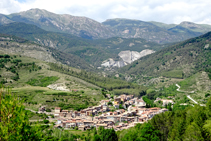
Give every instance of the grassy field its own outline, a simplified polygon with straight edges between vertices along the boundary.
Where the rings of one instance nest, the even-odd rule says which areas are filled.
[[[5,64],[6,68],[0,69],[1,79],[8,81],[3,85],[6,87],[10,87],[12,93],[24,99],[26,108],[28,108],[37,111],[40,106],[43,105],[52,110],[53,108],[59,106],[64,108],[62,109],[76,109],[76,107],[82,108],[85,108],[90,106],[97,105],[99,100],[105,99],[101,92],[101,89],[98,87],[85,81],[75,77],[57,72],[53,70],[50,70],[48,63],[38,60],[26,57],[17,56],[14,58],[21,60],[21,63],[30,63],[35,65],[30,65],[26,67],[17,67],[17,64],[15,68],[16,74],[17,72],[20,78],[16,81],[11,79],[15,74],[5,69],[13,65],[9,62]],[[55,84],[60,85],[64,87],[70,91],[64,91],[54,90],[46,87],[51,84]],[[12,59],[15,56],[10,55]],[[77,69],[71,68],[69,68],[75,70]]]
[[[100,90],[91,89],[89,88],[83,89],[77,92],[70,92],[54,90],[50,89],[46,87],[32,86],[27,86],[29,87],[14,88],[12,89],[12,93],[16,94],[24,99],[25,99],[25,104],[26,108],[28,108],[37,111],[40,106],[42,105],[46,105],[46,108],[52,109],[55,107],[63,105],[61,104],[67,105],[71,105],[74,107],[73,105],[78,106],[82,105],[91,106],[98,104],[98,101],[104,98],[102,94],[98,91]],[[71,109],[71,107],[67,109]]]
[[[161,75],[168,78],[177,78],[182,79],[183,77],[183,72],[180,70],[173,70],[171,71],[163,72]]]

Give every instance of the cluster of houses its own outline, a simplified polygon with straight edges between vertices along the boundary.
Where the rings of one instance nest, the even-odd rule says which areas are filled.
[[[72,128],[77,128],[80,130],[86,130],[91,128],[94,127],[98,128],[98,127],[102,126],[106,129],[110,129],[112,128],[117,131],[118,130],[127,129],[134,126],[138,123],[143,123],[149,120],[155,115],[169,110],[164,108],[162,109],[157,107],[151,108],[144,108],[146,107],[146,103],[141,99],[143,98],[137,99],[139,98],[132,96],[134,95],[121,95],[117,97],[114,97],[114,98],[113,102],[112,99],[108,100],[104,100],[100,101],[100,105],[87,108],[80,111],[61,110],[61,108],[59,107],[55,107],[54,115],[57,120],[55,127]],[[115,108],[115,110],[111,110],[111,108]],[[124,109],[119,109],[122,108]]]

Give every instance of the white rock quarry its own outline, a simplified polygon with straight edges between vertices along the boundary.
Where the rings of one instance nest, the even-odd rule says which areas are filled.
[[[126,65],[128,65],[123,61],[115,61],[111,58],[108,59],[102,62],[101,66],[108,67],[122,67]]]
[[[56,90],[65,91],[69,91],[71,90],[67,89],[67,86],[63,83],[59,83],[57,84],[52,84],[47,86],[48,88]]]
[[[127,51],[122,51],[117,55],[123,60],[121,61],[115,61],[111,58],[108,59],[102,62],[101,66],[108,67],[122,67],[126,65],[130,64],[134,61],[137,60],[142,57],[155,52],[155,51],[148,49],[144,49],[146,50],[142,50],[141,52],[126,50]]]

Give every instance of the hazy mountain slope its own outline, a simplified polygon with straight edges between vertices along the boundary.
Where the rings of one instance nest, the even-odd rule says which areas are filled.
[[[211,31],[211,25],[203,24],[198,24],[190,22],[185,21],[183,22],[182,22],[178,25],[181,26],[195,32],[207,33],[207,32]]]
[[[189,38],[198,36],[204,34],[193,31],[191,32],[187,29],[182,32],[173,32],[166,29],[168,28],[165,28],[169,25],[155,23],[140,21],[140,20],[120,19],[109,19],[102,23],[108,27],[112,28],[116,33],[119,36],[127,38],[143,38],[149,41],[153,41],[158,43],[162,43],[177,42],[182,41]],[[174,28],[174,26],[171,27]]]
[[[186,28],[182,26],[178,25],[174,27],[167,30],[178,35],[184,36],[184,37],[188,39],[189,38],[196,37],[202,35],[202,33],[200,32],[193,31]]]
[[[60,49],[63,49],[67,47],[71,47],[71,45],[78,45],[85,46],[89,45],[87,41],[89,41],[84,39],[73,35],[55,32],[52,32],[46,31],[34,25],[30,24],[14,22],[13,23],[1,25],[0,28],[0,33],[8,34],[17,36],[28,40],[33,41],[42,45]],[[73,44],[70,44],[71,43]]]
[[[176,24],[167,24],[159,22],[153,21],[148,21],[151,23],[159,27],[163,28],[167,30],[176,26],[178,25]]]
[[[112,38],[106,39],[102,39],[94,40],[93,42],[103,47],[111,52],[118,54],[120,52],[126,50],[137,51],[139,52],[145,49],[151,49],[156,51],[161,49],[169,45],[166,45],[168,44],[163,45],[155,43],[156,42],[151,42],[141,38],[128,38],[114,37]]]
[[[2,14],[0,14],[0,25],[7,24],[13,22],[13,21],[9,19],[9,18]]]
[[[0,26],[0,33],[3,33],[13,35],[24,38],[39,44],[46,46],[52,47],[61,51],[67,53],[71,55],[74,54],[83,59],[87,62],[95,65],[103,60],[107,59],[109,57],[116,56],[112,53],[109,53],[103,48],[97,44],[93,43],[93,41],[82,38],[68,34],[63,33],[53,32],[46,31],[34,25],[24,23],[20,23],[14,22],[14,23],[3,25]]]
[[[91,19],[84,17],[80,17],[68,15],[67,14],[61,15],[52,13],[45,10],[37,9],[33,9],[26,11],[9,15],[7,16],[12,20],[18,22],[22,22],[36,25],[39,27],[48,31],[60,32],[72,34],[85,38],[90,38],[88,39],[97,38],[107,38],[113,36],[114,36],[113,32],[108,28],[104,26],[100,23]]]
[[[84,17],[73,16],[65,14],[61,15],[52,13],[45,10],[39,9],[30,9],[30,10],[18,13],[11,14],[6,16],[7,15],[0,15],[0,24],[7,24],[11,22],[22,22],[35,25],[45,30],[50,31],[64,33],[72,34],[83,38],[92,39],[109,38],[113,37],[134,38],[143,38],[149,41],[153,41],[159,43],[166,43],[177,42],[185,40],[189,38],[197,36],[207,32],[211,30],[211,25],[203,25],[187,22],[183,22],[179,25],[171,24],[167,24],[156,22],[146,22],[138,20],[122,19],[109,19],[102,23],[100,23],[94,20]],[[173,32],[169,29],[173,28],[176,26],[180,26],[186,29],[181,32]]]
[[[180,78],[187,77],[201,70],[205,70],[205,68],[210,68],[211,66],[211,36],[211,32],[208,33],[203,35],[199,37],[193,38],[177,44],[167,48],[161,50],[151,55],[144,57],[130,65],[123,68],[119,71],[129,74],[141,75],[150,76],[158,76],[175,77]]]
[[[53,32],[46,31],[34,25],[30,24],[13,22],[13,23],[2,25],[0,27],[0,33],[3,33],[17,36],[40,44],[46,46],[52,47],[64,52],[72,54],[74,54],[87,61],[87,62],[96,66],[99,66],[105,59],[112,58],[116,58],[118,54],[122,51],[128,50],[141,52],[143,50],[147,49],[151,49],[156,51],[161,49],[167,46],[168,45],[161,45],[154,42],[150,42],[140,38],[125,38],[115,37],[107,39],[89,40],[82,38],[77,37],[72,35],[63,33]]]
[[[79,57],[72,54],[63,53],[63,52],[57,50],[50,47],[40,46],[42,45],[35,44],[24,39],[13,36],[2,34],[0,34],[0,48],[2,53],[17,54],[26,56],[34,58],[48,62],[60,62],[76,68],[86,69],[87,70],[91,70],[92,68],[83,60],[79,58]]]

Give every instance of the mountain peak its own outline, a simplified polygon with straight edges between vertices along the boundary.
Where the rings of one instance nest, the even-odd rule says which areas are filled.
[[[18,13],[16,14],[19,14],[23,16],[32,17],[30,18],[35,17],[46,16],[47,17],[52,15],[56,15],[56,14],[43,9],[33,8],[34,9],[29,9],[29,10]]]
[[[33,8],[25,11],[23,12],[36,12],[34,13],[43,12],[50,12],[44,9],[34,8]]]
[[[200,26],[199,25],[192,22],[186,21],[184,21],[179,24],[179,25],[184,27],[187,28],[200,28]]]

